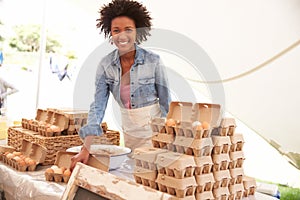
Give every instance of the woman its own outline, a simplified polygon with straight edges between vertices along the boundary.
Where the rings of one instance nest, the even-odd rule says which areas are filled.
[[[93,103],[91,104],[88,117],[88,123],[80,129],[80,135],[84,140],[84,145],[80,152],[72,158],[72,162],[71,169],[75,166],[76,162],[81,162],[86,163],[88,159],[89,151],[93,136],[103,134],[100,125],[104,116],[109,94],[112,93],[115,99],[120,105],[122,120],[122,126],[125,145],[133,150],[138,147],[146,145],[151,145],[151,140],[152,132],[149,123],[150,119],[154,117],[165,117],[168,111],[171,99],[164,65],[158,55],[142,48],[137,45],[146,40],[151,28],[151,18],[148,12],[144,6],[136,1],[126,0],[113,0],[112,2],[102,7],[99,11],[100,15],[97,25],[109,40],[118,48],[102,59],[97,70],[96,79],[96,90]]]

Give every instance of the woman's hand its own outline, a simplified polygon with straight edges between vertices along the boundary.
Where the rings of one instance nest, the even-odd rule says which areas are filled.
[[[81,162],[85,164],[88,162],[89,156],[90,154],[88,150],[85,146],[83,146],[80,152],[71,158],[71,163],[70,170],[73,171],[73,169],[74,169],[77,162]]]

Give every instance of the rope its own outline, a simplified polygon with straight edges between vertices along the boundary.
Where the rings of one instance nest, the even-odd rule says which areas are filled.
[[[284,55],[299,45],[300,45],[300,40],[297,41],[291,45],[274,56],[267,60],[250,70],[232,77],[227,78],[222,80],[204,81],[197,80],[188,78],[185,79],[195,82],[210,84],[223,83],[235,80],[243,77],[255,72],[256,71],[262,68],[276,60]]]

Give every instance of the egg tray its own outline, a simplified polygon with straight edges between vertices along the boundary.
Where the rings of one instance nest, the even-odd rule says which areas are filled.
[[[174,139],[174,135],[162,133],[153,133],[152,138],[152,146],[156,148],[166,149],[170,151],[174,151],[175,148],[173,144]]]
[[[215,200],[214,196],[213,195],[212,191],[204,191],[206,192],[198,193],[195,194],[196,200]]]
[[[231,141],[229,136],[212,136],[211,139],[212,137],[213,147],[212,154],[218,154],[229,153],[231,146]]]
[[[135,165],[133,175],[136,183],[143,184],[141,185],[147,186],[149,187],[157,190],[158,188],[156,181],[157,174],[157,170],[151,170],[136,166]]]
[[[188,177],[193,177],[196,165],[196,164],[193,156],[190,156],[174,152],[166,152],[164,153],[158,154],[155,163],[157,167],[159,173],[167,175],[169,177],[173,177],[178,179],[182,179]]]
[[[180,121],[176,126],[175,128],[175,132],[176,136],[185,136],[185,137],[197,139],[206,138],[210,137],[211,131],[211,129],[207,129],[197,130],[195,126],[194,128],[192,125],[192,122],[188,121],[189,122],[184,121]]]
[[[204,156],[202,157],[194,157],[196,165],[195,171],[194,173],[195,175],[199,175],[211,173],[213,165],[212,159],[211,156]]]
[[[93,141],[94,144],[100,144],[115,145],[119,146],[120,144],[120,132],[118,131],[107,129],[109,130],[104,131],[102,135],[98,136],[94,136]]]
[[[167,118],[154,118],[150,120],[150,126],[152,130],[152,132],[163,133],[167,133],[166,130],[166,125],[165,127],[166,119]]]
[[[155,162],[159,154],[167,152],[167,150],[163,149],[156,148],[152,147],[139,147],[141,148],[136,148],[133,153],[133,158],[135,162],[135,166],[144,168],[145,169],[153,170],[157,170],[157,167]]]
[[[188,138],[181,136],[176,136],[175,140],[173,143],[176,152],[194,156],[198,157],[205,156],[210,156],[212,152],[213,146],[211,138],[202,138],[200,139]]]
[[[5,145],[0,145],[0,161],[3,161],[4,157],[3,159],[5,153],[7,152],[11,153],[17,150],[13,147]]]
[[[38,133],[43,136],[48,137],[62,136],[61,135],[62,132],[60,131],[56,132],[52,131],[48,131],[48,128],[50,128],[46,125],[39,125],[38,128]]]
[[[220,170],[222,171],[217,171],[213,172],[213,174],[215,182],[213,186],[214,190],[215,189],[222,187],[228,187],[230,182],[231,178],[229,170]]]
[[[244,176],[243,180],[244,192],[243,196],[246,197],[250,196],[255,194],[257,186],[256,184],[256,180],[253,178],[248,176]]]
[[[225,200],[223,199],[227,200],[230,194],[228,187],[218,187],[220,188],[213,189],[213,193],[214,197],[215,200]]]
[[[237,151],[241,151],[243,150],[244,142],[245,144],[244,139],[242,134],[236,134],[232,136],[230,136],[231,144],[230,151],[232,152]]]
[[[172,177],[162,174],[158,174],[156,181],[159,191],[175,196],[179,198],[184,198],[190,196],[194,196],[195,194],[196,189],[197,185],[195,178],[193,176],[191,177],[187,177],[182,179],[178,179],[174,177]]]
[[[212,156],[213,166],[212,170],[213,172],[218,171],[225,170],[229,169],[229,165],[231,162],[230,158],[228,154],[213,154]]]
[[[17,126],[15,127],[13,126],[8,128],[8,139],[7,141],[9,146],[16,148],[17,152],[21,150],[23,138],[30,142],[38,145],[45,148],[46,149],[46,153],[45,160],[40,164],[45,165],[49,165],[54,164],[56,156],[57,151],[64,151],[69,148],[75,146],[79,146],[83,144],[83,143],[79,135],[65,135],[53,137],[48,137],[42,136],[34,132],[27,129],[23,129],[22,127]]]
[[[208,173],[208,174],[195,175],[195,177],[197,184],[196,193],[201,193],[209,191],[212,191],[215,181],[214,177],[212,173]]]
[[[16,159],[12,158],[8,158],[2,153],[2,161],[6,164],[18,170],[19,171],[35,171],[35,170],[37,166],[38,165],[44,161],[46,153],[46,150],[42,147],[25,140],[23,140],[22,143],[22,147],[20,151],[18,151],[12,147],[11,147],[9,151],[5,151],[8,152],[16,151],[22,153],[22,155],[23,155],[34,160],[36,164],[30,165],[27,163],[20,164]],[[8,150],[7,147],[6,150]]]
[[[228,170],[230,171],[231,179],[229,184],[232,185],[237,184],[241,184],[243,183],[243,179],[245,175],[244,172],[243,168],[235,168]]]
[[[238,168],[242,168],[243,166],[244,161],[245,159],[243,151],[233,151],[235,152],[231,152],[229,153],[230,159],[231,160],[229,165],[228,167],[229,169]]]
[[[229,188],[230,196],[229,194],[228,200],[241,200],[243,197],[244,189],[243,184],[233,184],[235,185],[230,185]]]

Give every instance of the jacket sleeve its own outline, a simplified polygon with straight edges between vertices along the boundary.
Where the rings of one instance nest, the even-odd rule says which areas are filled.
[[[105,67],[100,64],[97,70],[96,77],[95,86],[95,90],[94,99],[90,106],[88,117],[87,124],[80,129],[79,134],[82,139],[83,139],[87,136],[93,135],[96,136],[102,135],[103,131],[101,127],[101,123],[103,119],[107,105],[108,100],[109,96],[109,91],[108,86],[105,80],[105,75],[104,68]]]
[[[169,87],[168,79],[166,71],[166,68],[159,56],[155,72],[155,86],[158,94],[159,102],[162,113],[162,117],[166,117],[167,114],[169,110],[169,105],[171,101],[171,97]]]

